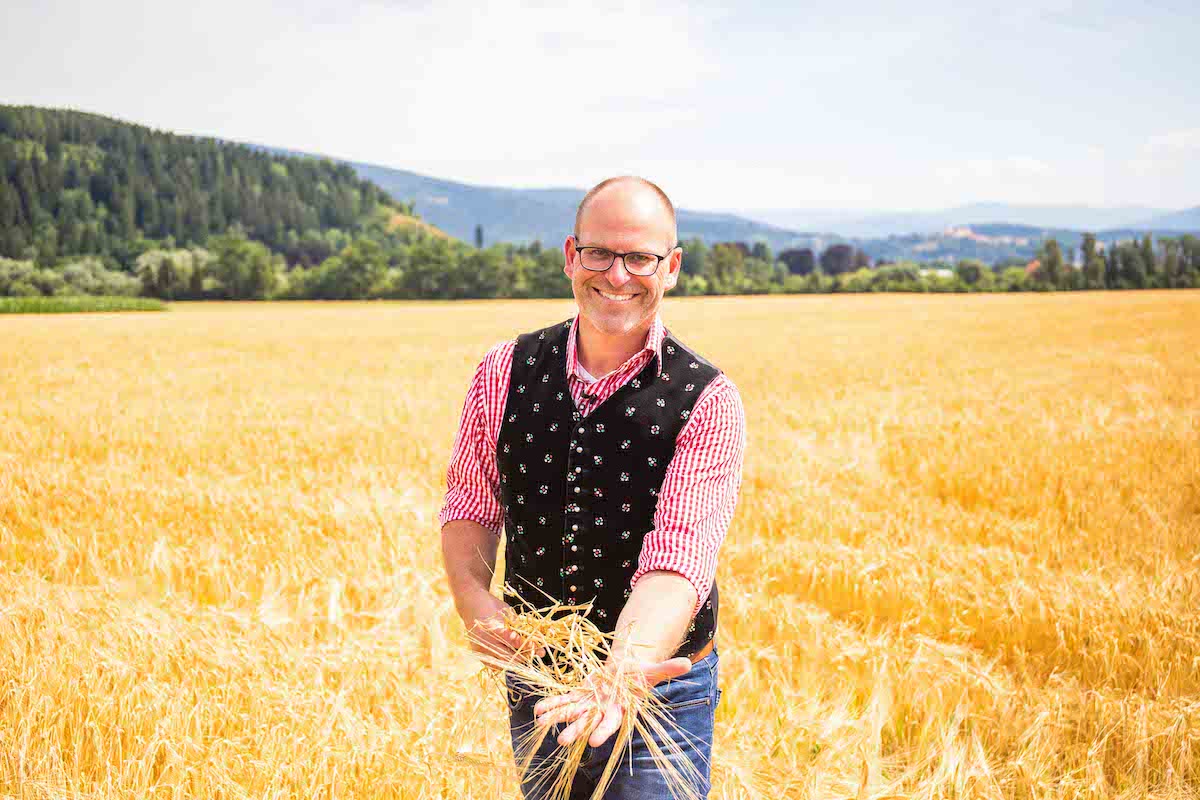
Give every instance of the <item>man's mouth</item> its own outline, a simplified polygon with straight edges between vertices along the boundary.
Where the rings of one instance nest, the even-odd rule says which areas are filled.
[[[607,299],[617,302],[628,302],[633,297],[637,294],[617,294],[606,292],[594,287],[591,288],[596,292]]]

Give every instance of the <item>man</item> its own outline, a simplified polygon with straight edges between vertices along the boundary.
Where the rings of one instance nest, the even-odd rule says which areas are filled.
[[[575,318],[494,346],[480,363],[467,395],[447,477],[448,489],[441,513],[443,556],[456,607],[479,650],[515,658],[522,644],[502,620],[505,603],[490,593],[502,521],[506,531],[506,581],[538,607],[548,595],[565,604],[593,603],[591,619],[603,631],[617,633],[605,673],[588,677],[597,692],[542,699],[525,695],[509,702],[513,744],[535,724],[556,726],[536,757],[547,759],[554,748],[587,736],[589,744],[570,796],[588,797],[608,758],[624,710],[604,692],[605,681],[622,662],[666,700],[683,749],[700,776],[695,791],[707,797],[714,711],[719,697],[715,637],[718,600],[714,577],[717,554],[737,502],[745,446],[744,413],[736,387],[722,372],[673,337],[657,315],[664,294],[676,285],[682,261],[673,206],[662,190],[647,180],[626,176],[605,181],[590,190],[578,207],[574,232],[564,242],[565,268],[580,312]],[[668,798],[667,782],[647,754],[647,744],[635,735],[605,796],[611,798]],[[529,800],[546,796],[547,784],[527,775],[521,788]]]

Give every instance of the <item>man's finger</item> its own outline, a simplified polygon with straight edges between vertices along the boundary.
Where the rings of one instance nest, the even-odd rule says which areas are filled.
[[[564,694],[543,698],[536,703],[534,707],[534,714],[537,716],[564,705],[576,702],[583,697],[577,692],[569,692]]]
[[[561,723],[568,723],[576,720],[588,711],[593,706],[590,702],[582,701],[577,703],[566,705],[545,713],[539,717],[535,717],[535,722],[542,726],[549,726]]]
[[[559,734],[557,741],[562,746],[568,746],[582,736],[587,736],[597,723],[600,717],[599,709],[593,706],[582,716],[573,722]]]
[[[655,664],[644,672],[647,684],[653,686],[665,680],[672,679],[683,676],[691,670],[692,663],[687,657],[677,657]]]
[[[522,637],[514,631],[510,631],[515,649],[522,653],[527,654],[531,657],[540,657],[544,656],[546,651],[544,646],[536,645],[529,637]]]
[[[471,648],[478,654],[481,655],[489,656],[498,660],[507,660],[511,659],[514,651],[500,643],[488,642],[480,642]]]
[[[615,704],[609,704],[605,710],[603,718],[591,734],[588,742],[591,747],[597,748],[603,745],[619,728],[622,722],[623,708]]]

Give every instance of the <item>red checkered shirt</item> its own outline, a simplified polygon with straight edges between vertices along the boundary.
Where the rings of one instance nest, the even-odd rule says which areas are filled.
[[[705,387],[677,439],[675,452],[667,468],[657,501],[652,530],[645,536],[631,587],[649,570],[665,570],[679,573],[691,582],[697,594],[693,617],[708,597],[715,574],[717,554],[732,517],[740,488],[745,446],[745,422],[741,398],[733,382],[722,372]],[[467,392],[447,474],[447,490],[439,516],[439,524],[458,519],[472,520],[499,534],[503,519],[496,448],[509,387],[515,340],[496,344],[480,362]],[[661,370],[661,348],[665,331],[660,317],[656,314],[644,348],[611,373],[592,381],[578,362],[576,349],[578,316],[574,319],[568,340],[566,367],[570,392],[578,408],[585,417],[640,372],[651,358],[657,358]]]

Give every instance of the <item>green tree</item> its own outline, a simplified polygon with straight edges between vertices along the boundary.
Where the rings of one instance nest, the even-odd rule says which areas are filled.
[[[217,284],[214,288],[216,296],[226,299],[240,300],[251,299],[264,299],[274,290],[277,280],[274,261],[270,252],[265,245],[247,239],[236,231],[209,240],[209,246],[213,259],[208,271]]]
[[[1114,241],[1107,246],[1105,250],[1104,281],[1105,288],[1110,289],[1116,289],[1121,288],[1121,267],[1118,252],[1118,242]]]
[[[342,271],[338,277],[338,282],[342,285],[345,298],[365,298],[382,278],[387,268],[386,256],[379,244],[370,239],[360,238],[341,252]]]
[[[1170,238],[1160,238],[1159,243],[1163,249],[1162,278],[1162,284],[1164,288],[1181,288],[1182,267],[1180,255],[1180,245],[1178,241]]]
[[[1142,248],[1134,241],[1119,244],[1117,256],[1120,264],[1120,287],[1130,289],[1141,289],[1147,286],[1147,271]]]
[[[808,275],[816,270],[816,258],[811,248],[800,248],[798,249],[788,249],[781,252],[778,257],[787,267],[789,273],[793,275]]]
[[[1056,239],[1051,238],[1044,242],[1038,256],[1040,264],[1035,274],[1035,280],[1045,288],[1058,288],[1064,283],[1064,264],[1060,246]]]
[[[847,244],[840,243],[829,246],[820,256],[821,270],[828,275],[837,275],[851,271],[855,268],[855,248]]]
[[[682,249],[682,261],[681,272],[696,277],[703,277],[707,275],[710,250],[702,238],[691,238],[681,243]]]
[[[405,273],[403,282],[404,296],[412,298],[446,298],[450,296],[451,272],[458,264],[457,254],[450,242],[440,238],[430,237],[413,242],[409,267]]]
[[[713,247],[709,258],[707,278],[710,290],[713,294],[734,294],[741,290],[745,271],[745,257],[741,249],[729,243],[721,243]]]
[[[987,267],[980,261],[975,259],[965,259],[958,262],[955,266],[954,270],[956,275],[962,282],[968,286],[975,286],[981,283],[985,274],[988,273]]]
[[[1084,289],[1105,289],[1105,273],[1106,267],[1104,258],[1100,254],[1097,248],[1096,237],[1090,233],[1085,233],[1082,240],[1083,276]]]
[[[1186,234],[1179,238],[1180,259],[1179,286],[1189,288],[1200,286],[1200,239],[1190,234]]]
[[[1144,237],[1141,243],[1141,260],[1145,268],[1146,281],[1144,285],[1154,287],[1159,285],[1155,251],[1151,236],[1148,232]]]
[[[1000,289],[1007,292],[1026,291],[1029,287],[1027,271],[1022,267],[1015,266],[1006,268],[1002,271],[998,279],[998,284]]]

